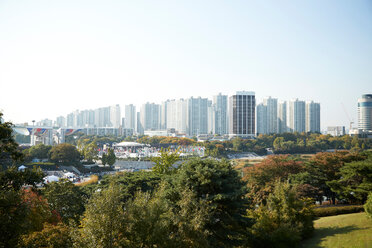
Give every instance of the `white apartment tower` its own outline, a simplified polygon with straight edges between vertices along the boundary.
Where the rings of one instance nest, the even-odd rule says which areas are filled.
[[[228,134],[228,111],[227,113],[228,107],[228,96],[226,95],[222,95],[220,92],[217,96],[213,96],[214,111],[214,133],[221,135]]]
[[[140,121],[144,131],[149,130],[158,130],[160,127],[160,105],[153,103],[146,103],[141,106],[140,115]]]
[[[121,123],[121,112],[120,107],[117,103],[117,105],[110,106],[110,121],[111,127],[118,128],[120,127]]]
[[[320,104],[312,101],[307,101],[306,104],[306,132],[316,132],[320,133]]]
[[[208,100],[208,134],[215,134],[215,105],[211,102],[213,101]]]
[[[285,101],[281,102],[279,102],[278,107],[278,133],[284,133],[288,131],[287,122],[287,102]]]
[[[206,98],[200,98],[202,97],[194,98],[192,97],[187,100],[187,134],[190,136],[197,136],[200,134],[207,134],[208,132],[208,99]]]
[[[275,98],[267,97],[269,98],[264,98],[263,103],[258,105],[257,106],[257,134],[268,134],[277,133],[278,131],[278,116],[277,103],[277,99]]]
[[[287,114],[288,118],[287,118],[289,130],[291,132],[305,132],[306,130],[305,123],[305,102],[297,99],[295,99],[288,102],[288,109]]]
[[[266,106],[262,103],[261,103],[257,105],[256,110],[256,118],[257,122],[256,126],[257,130],[257,135],[262,134],[266,134],[267,132],[267,106]]]
[[[132,104],[128,104],[130,105],[125,105],[125,114],[124,127],[130,129],[136,130],[136,118],[137,120],[136,107]]]

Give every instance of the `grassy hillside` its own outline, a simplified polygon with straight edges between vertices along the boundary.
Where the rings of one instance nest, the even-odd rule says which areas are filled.
[[[356,213],[354,214],[347,214],[327,217],[323,217],[315,221],[315,229],[313,237],[303,243],[303,248],[315,248],[319,247],[336,248],[363,248],[372,247],[372,219],[368,219],[365,213]]]

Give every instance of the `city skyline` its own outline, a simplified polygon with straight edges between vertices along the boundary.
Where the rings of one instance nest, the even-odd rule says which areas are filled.
[[[110,1],[106,2],[94,1],[64,2],[36,1],[28,2],[0,1],[0,33],[5,34],[0,39],[0,83],[1,89],[0,108],[4,113],[4,118],[15,123],[28,122],[65,115],[77,109],[95,109],[104,106],[135,104],[137,108],[146,102],[160,103],[164,100],[197,97],[208,98],[221,92],[226,95],[233,95],[235,91],[246,90],[255,91],[257,103],[267,96],[289,100],[293,98],[312,100],[321,104],[321,125],[323,130],[328,126],[349,126],[349,115],[357,128],[357,98],[371,91],[372,37],[372,3],[368,1],[314,1],[310,3],[293,1],[281,3],[276,1],[254,2],[223,2],[207,1],[200,3],[185,1],[154,3]]]

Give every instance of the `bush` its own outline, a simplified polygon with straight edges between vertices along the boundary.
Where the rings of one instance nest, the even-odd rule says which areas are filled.
[[[313,214],[310,202],[306,199],[299,198],[296,191],[296,188],[287,183],[282,183],[278,181],[275,186],[273,193],[270,194],[267,200],[267,204],[262,204],[256,209],[248,211],[248,215],[254,218],[256,222],[251,229],[252,238],[250,246],[259,248],[274,247],[297,247],[301,240],[309,236],[313,230]]]
[[[372,218],[372,192],[370,193],[369,193],[367,202],[365,203],[364,208],[365,211],[370,218]]]
[[[316,208],[314,209],[314,213],[316,217],[321,217],[338,215],[343,214],[354,213],[363,212],[363,206],[361,205],[352,205],[348,206],[340,206],[322,207]]]

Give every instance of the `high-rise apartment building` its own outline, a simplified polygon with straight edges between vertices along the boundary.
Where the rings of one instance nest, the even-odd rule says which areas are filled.
[[[167,128],[167,109],[169,100],[168,100],[164,102],[163,101],[160,107],[160,129],[162,130],[166,130]]]
[[[215,134],[215,106],[210,99],[209,101],[208,99],[208,110],[207,108],[208,114],[208,118],[207,123],[208,121],[208,131],[207,129],[208,134]]]
[[[208,132],[208,99],[206,98],[200,98],[202,97],[194,98],[192,97],[187,100],[187,134],[190,136],[196,136],[200,134],[207,134]]]
[[[121,125],[121,110],[119,104],[108,107],[110,108],[110,118],[109,116],[110,121],[110,125],[109,127],[119,128]]]
[[[305,110],[305,102],[297,99],[288,102],[288,110],[287,112],[288,118],[287,118],[289,130],[291,132],[304,132],[306,131]]]
[[[137,119],[136,117],[136,122],[137,126],[136,124],[137,133],[141,135],[145,134],[144,133],[144,129],[143,126],[141,122],[141,113],[139,112],[136,113]]]
[[[125,106],[125,128],[130,129],[136,130],[136,121],[137,117],[136,108],[133,104],[130,104]]]
[[[364,131],[372,131],[372,94],[365,94],[361,96],[363,97],[358,99],[358,129]]]
[[[60,116],[56,118],[56,119],[55,125],[58,127],[65,127],[66,125],[66,118],[64,116]]]
[[[255,101],[255,92],[239,91],[234,95],[230,96],[229,101],[229,135],[233,136],[246,137],[255,137],[255,110],[256,106]]]
[[[256,112],[256,117],[257,123],[256,125],[257,135],[262,134],[266,134],[267,132],[267,106],[262,103],[258,104],[257,103]]]
[[[222,95],[220,92],[217,96],[213,96],[214,111],[214,133],[217,134],[221,135],[228,134],[228,111],[227,113],[228,107],[228,99],[227,95]]]
[[[287,122],[287,102],[285,101],[283,102],[279,102],[278,107],[278,133],[284,133],[288,131]]]
[[[316,132],[320,133],[320,103],[316,103],[312,101],[307,101],[306,104],[306,132]]]
[[[144,131],[149,130],[158,130],[160,127],[160,105],[153,103],[146,103],[141,106],[140,113],[140,120]]]
[[[180,133],[186,133],[187,119],[187,101],[183,99],[176,100],[172,99],[174,100],[168,100],[167,103],[167,115],[166,120],[167,118],[167,124],[166,128],[169,129],[174,129]]]
[[[263,103],[266,107],[267,108],[266,113],[267,122],[266,129],[266,133],[269,134],[277,133],[278,131],[278,113],[277,106],[278,100],[275,98],[267,97],[269,98],[264,98]]]
[[[257,134],[268,134],[277,133],[278,131],[278,114],[277,103],[277,99],[275,98],[267,97],[269,98],[264,98],[263,103],[257,105]]]

